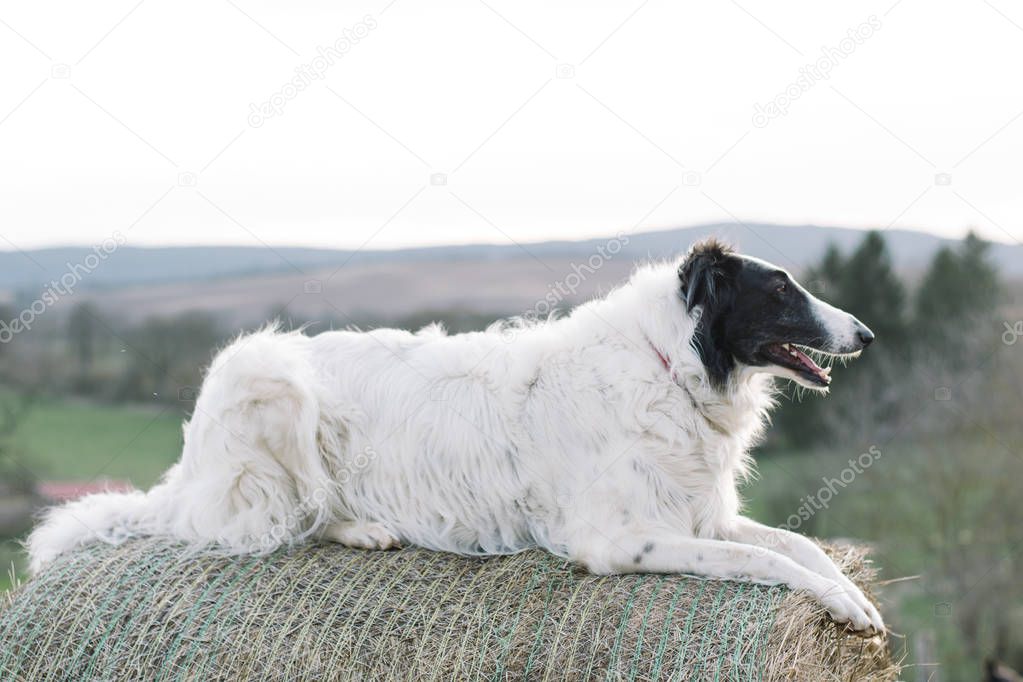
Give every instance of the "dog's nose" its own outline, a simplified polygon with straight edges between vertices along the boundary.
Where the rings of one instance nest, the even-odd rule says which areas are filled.
[[[860,322],[857,329],[857,337],[863,347],[869,346],[875,338],[875,336],[871,330]]]

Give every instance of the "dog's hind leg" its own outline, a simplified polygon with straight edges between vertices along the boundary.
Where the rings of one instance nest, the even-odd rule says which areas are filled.
[[[269,329],[238,339],[216,357],[203,384],[194,413],[186,429],[183,457],[171,486],[177,499],[166,511],[174,517],[174,535],[186,540],[212,543],[234,553],[265,552],[313,536],[330,521],[339,488],[330,474],[343,438],[343,424],[328,423],[324,417],[332,409],[305,352],[305,339],[295,334],[279,334]]]
[[[327,526],[322,533],[322,538],[350,547],[365,549],[388,549],[400,547],[400,541],[384,525],[374,522],[347,521],[343,522],[336,522]]]

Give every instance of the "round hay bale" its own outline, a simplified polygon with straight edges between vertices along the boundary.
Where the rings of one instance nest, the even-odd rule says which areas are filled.
[[[372,553],[333,545],[309,545],[263,557],[195,556],[161,540],[145,539],[114,547],[96,544],[64,556],[6,598],[0,610],[0,679],[53,680],[390,680],[550,680],[626,679],[631,680],[890,680],[898,673],[882,640],[865,641],[842,633],[812,600],[783,588],[671,575],[591,576],[540,550],[491,559],[473,559],[415,549]],[[873,578],[860,549],[828,548],[833,557],[861,585]]]

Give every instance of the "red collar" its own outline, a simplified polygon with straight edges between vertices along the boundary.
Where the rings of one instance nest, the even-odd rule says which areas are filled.
[[[669,358],[654,346],[652,342],[648,341],[651,347],[654,351],[661,362],[665,370],[670,370],[671,367]]]
[[[670,372],[672,380],[677,383],[677,374],[672,370],[669,357],[663,353],[647,338],[648,343],[657,356],[665,370],[666,371]]]

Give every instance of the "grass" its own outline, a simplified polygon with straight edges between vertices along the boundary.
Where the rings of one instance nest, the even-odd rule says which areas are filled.
[[[19,544],[13,540],[0,540],[0,598],[2,598],[4,592],[12,587],[12,572],[19,577],[23,575],[23,556]]]
[[[839,480],[860,451],[844,452],[836,445],[829,451],[758,454],[759,477],[743,491],[748,501],[747,514],[766,524],[787,526],[803,534],[827,538],[846,537],[869,542],[883,579],[917,578],[892,584],[881,593],[887,625],[906,637],[893,640],[897,656],[905,645],[910,665],[941,663],[942,675],[948,679],[975,679],[981,674],[981,658],[994,652],[996,638],[990,630],[996,610],[1011,624],[1023,622],[1019,584],[1009,574],[1013,553],[1023,545],[1022,514],[1017,505],[1006,504],[1023,472],[1023,458],[1006,444],[1023,442],[1023,434],[1010,428],[1007,432],[981,429],[934,441],[904,441],[885,444],[880,458],[855,476],[845,475],[846,484],[832,484],[835,494],[820,493],[828,487],[826,479]],[[958,627],[969,626],[971,611],[980,614],[974,651]],[[794,515],[801,509],[811,509],[808,520]],[[917,657],[919,647],[927,640],[929,652]]]
[[[181,416],[175,408],[155,408],[147,406],[114,406],[75,401],[45,399],[31,407],[8,441],[8,451],[20,467],[29,471],[36,479],[91,480],[102,477],[126,479],[141,487],[149,487],[179,457],[181,445]]]

